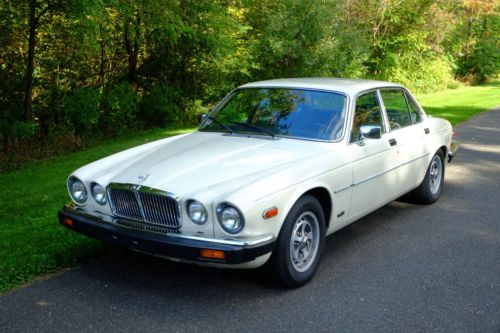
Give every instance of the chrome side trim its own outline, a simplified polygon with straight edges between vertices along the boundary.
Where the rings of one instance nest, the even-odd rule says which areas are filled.
[[[426,157],[430,155],[430,153],[428,153],[421,156],[411,160],[403,163],[397,166],[377,174],[364,179],[360,181],[333,191],[335,195],[336,194],[343,191],[358,185],[362,184],[387,173],[399,168],[403,166],[411,163],[422,158]]]
[[[355,185],[351,184],[349,185],[348,185],[339,189],[335,190],[334,189],[334,194],[336,194],[343,191],[348,189],[354,186]]]

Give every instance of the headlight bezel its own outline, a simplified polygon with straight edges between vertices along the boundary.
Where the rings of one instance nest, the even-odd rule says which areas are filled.
[[[190,220],[195,224],[200,226],[206,224],[208,220],[208,211],[203,203],[197,200],[193,199],[190,199],[186,201],[186,212]],[[190,208],[192,204],[197,205],[203,209],[203,211],[201,214],[201,220],[198,220],[194,217],[191,214]]]
[[[91,185],[91,193],[92,197],[96,203],[102,206],[104,206],[108,203],[106,188],[99,184],[100,183],[92,182]],[[96,187],[101,187],[99,188],[103,191],[101,193],[97,193],[96,195],[95,191]],[[103,198],[103,201],[98,200],[97,195],[101,194]]]
[[[217,207],[216,211],[217,217],[219,224],[223,230],[227,233],[232,235],[237,234],[242,231],[245,225],[245,221],[244,216],[239,208],[235,205],[229,202],[221,202]],[[223,218],[223,214],[226,209],[234,209],[238,215],[239,217],[239,223],[236,228],[232,229],[229,229],[224,223]]]
[[[77,177],[75,176],[70,176],[67,181],[67,185],[68,191],[72,200],[78,205],[83,205],[87,202],[88,196],[88,192],[85,183]],[[79,200],[78,198],[75,194],[73,190],[73,185],[77,184],[81,184],[82,188],[81,187],[82,195]]]

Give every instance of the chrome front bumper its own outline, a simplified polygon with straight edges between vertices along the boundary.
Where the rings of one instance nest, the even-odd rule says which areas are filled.
[[[274,248],[277,239],[271,236],[241,240],[233,239],[213,239],[182,234],[178,232],[174,232],[163,234],[129,228],[105,220],[68,205],[59,211],[59,220],[60,224],[76,232],[116,245],[125,247],[142,252],[174,258],[205,262],[212,262],[228,264],[238,264],[251,261],[260,256],[270,253]],[[224,252],[224,259],[219,259],[201,257],[201,250],[212,250]]]

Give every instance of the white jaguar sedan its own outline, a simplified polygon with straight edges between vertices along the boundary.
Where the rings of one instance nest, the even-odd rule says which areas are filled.
[[[60,224],[77,232],[138,251],[179,261],[226,268],[255,268],[266,264],[279,282],[289,287],[297,287],[309,281],[316,272],[325,248],[325,237],[408,192],[416,202],[430,204],[439,199],[442,190],[446,160],[451,161],[458,146],[452,140],[452,127],[447,120],[427,116],[408,90],[400,85],[386,82],[348,79],[316,79],[282,79],[245,84],[230,92],[210,114],[204,116],[199,128],[194,133],[167,138],[124,151],[82,167],[68,177],[68,190],[73,202],[65,206],[59,213]]]

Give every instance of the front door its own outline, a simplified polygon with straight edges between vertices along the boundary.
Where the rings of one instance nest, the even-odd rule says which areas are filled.
[[[352,195],[349,220],[350,221],[367,214],[391,200],[398,187],[397,170],[399,163],[397,147],[392,136],[388,133],[377,91],[371,91],[357,97],[352,125],[349,149],[353,164],[353,174]],[[359,130],[362,125],[377,125],[382,127],[382,134],[380,139],[364,139],[363,143],[359,143]]]

